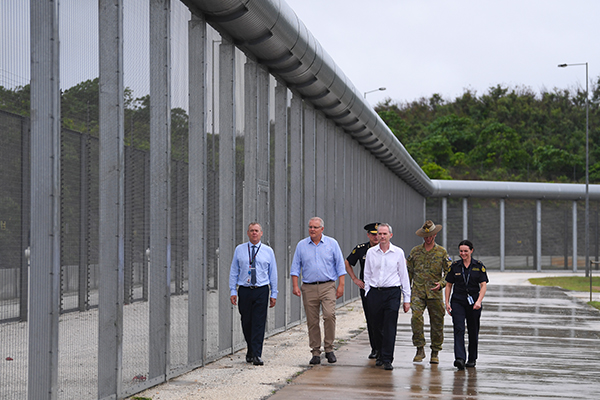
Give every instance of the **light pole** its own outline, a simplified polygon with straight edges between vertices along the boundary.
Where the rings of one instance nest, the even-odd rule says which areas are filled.
[[[372,90],[365,92],[364,93],[364,98],[366,99],[367,94],[370,93],[378,91],[384,91],[387,89],[384,87],[380,87],[380,88]]]
[[[585,236],[585,266],[586,276],[590,276],[590,300],[591,302],[592,280],[591,267],[589,261],[589,103],[588,80],[588,62],[583,63],[566,64],[559,64],[558,67],[563,68],[570,66],[581,66],[585,65],[586,71],[586,145],[585,150],[586,154],[585,177]]]

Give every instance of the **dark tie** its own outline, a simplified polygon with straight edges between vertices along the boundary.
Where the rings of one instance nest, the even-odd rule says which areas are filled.
[[[251,261],[252,259],[251,268],[251,285],[255,286],[256,284],[256,263],[255,259],[256,255],[256,247],[254,244],[252,247],[252,254]]]

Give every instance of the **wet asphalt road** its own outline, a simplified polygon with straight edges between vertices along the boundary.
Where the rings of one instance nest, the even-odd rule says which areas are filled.
[[[429,364],[429,348],[424,362],[412,363],[415,350],[411,342],[410,313],[400,315],[399,319],[393,371],[386,371],[367,358],[370,348],[365,331],[336,351],[338,362],[334,364],[325,364],[311,368],[269,398],[274,400],[291,399],[386,399],[390,398],[411,399],[506,399],[521,398],[544,399],[600,399],[600,312],[558,288],[490,284],[484,301],[479,344],[479,357],[476,368],[459,371],[454,367],[452,323],[450,317],[446,315],[444,349],[440,354],[440,365]],[[428,323],[426,319],[426,337],[429,344]]]

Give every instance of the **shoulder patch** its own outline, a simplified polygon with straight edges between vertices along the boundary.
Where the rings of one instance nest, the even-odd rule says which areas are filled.
[[[350,254],[355,254],[356,253],[356,249],[353,249],[352,253]]]
[[[485,267],[482,267],[481,270],[482,272],[486,272],[486,271]]]

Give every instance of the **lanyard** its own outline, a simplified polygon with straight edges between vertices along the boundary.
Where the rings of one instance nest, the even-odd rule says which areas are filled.
[[[248,243],[248,249],[249,263],[251,268],[254,264],[256,259],[256,257],[262,245],[262,243],[257,247],[256,252],[254,255],[254,257],[251,256],[250,247],[250,243]],[[257,245],[252,245],[255,246]]]
[[[465,287],[468,293],[468,283],[470,279],[470,276],[471,272],[470,268],[466,268],[463,262],[462,269],[462,274],[463,280],[465,284]],[[469,270],[468,271],[468,274],[466,278],[465,277],[465,269]]]

